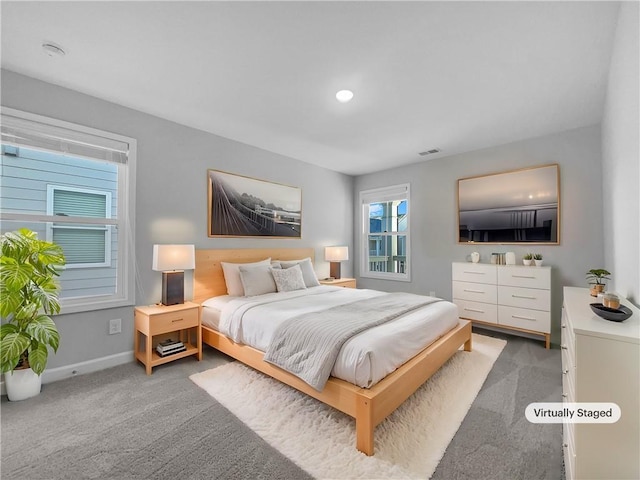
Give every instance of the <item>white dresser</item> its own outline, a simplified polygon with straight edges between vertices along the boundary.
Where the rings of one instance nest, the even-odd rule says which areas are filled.
[[[563,427],[566,479],[640,479],[640,473],[640,311],[627,301],[621,302],[634,311],[633,316],[621,323],[608,321],[598,317],[588,305],[597,301],[586,288],[564,287],[563,310],[561,329],[562,337],[563,398],[565,402],[614,402],[621,408],[621,418],[614,424],[565,423]]]
[[[459,316],[475,323],[507,329],[515,333],[520,332],[544,336],[546,349],[550,347],[550,338],[551,316],[550,312],[551,300],[550,290],[551,284],[551,267],[542,267],[455,262],[452,265],[452,290],[453,302],[459,307]]]

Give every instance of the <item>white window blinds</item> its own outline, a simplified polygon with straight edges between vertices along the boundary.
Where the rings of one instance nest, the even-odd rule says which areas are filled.
[[[8,114],[2,113],[1,138],[3,144],[42,150],[61,152],[79,156],[119,163],[126,163],[129,151],[129,144],[121,141],[86,132],[75,131],[64,127],[45,124],[31,120],[27,120]]]

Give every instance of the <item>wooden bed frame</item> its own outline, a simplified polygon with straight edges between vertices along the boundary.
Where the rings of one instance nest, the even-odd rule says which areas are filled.
[[[409,397],[449,359],[464,344],[464,351],[472,351],[471,323],[461,319],[457,326],[371,388],[365,389],[333,377],[329,379],[323,391],[319,392],[295,376],[263,360],[264,353],[249,346],[236,343],[222,334],[205,326],[201,326],[203,342],[247,365],[325,403],[354,418],[356,422],[356,448],[367,455],[374,455],[374,428],[380,423]],[[259,261],[269,257],[275,260],[291,260],[309,257],[314,260],[314,250],[305,248],[286,249],[244,249],[222,250],[197,250],[194,278],[194,302],[200,304],[210,297],[226,294],[226,286],[220,261],[239,263]]]

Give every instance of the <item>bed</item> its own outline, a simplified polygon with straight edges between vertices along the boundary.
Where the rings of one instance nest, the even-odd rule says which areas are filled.
[[[212,298],[224,296],[228,293],[221,262],[242,263],[256,262],[267,258],[284,261],[315,257],[313,249],[295,248],[291,249],[243,249],[221,250],[197,250],[194,277],[194,301],[200,305],[201,326],[203,342],[245,364],[327,404],[354,418],[356,422],[356,448],[367,455],[374,455],[374,428],[401,404],[451,357],[462,345],[465,351],[471,351],[471,323],[456,318],[453,327],[433,341],[406,362],[381,379],[367,380],[365,375],[360,386],[332,375],[320,391],[294,375],[264,360],[264,352],[250,345],[235,341],[220,331],[207,310]],[[323,295],[336,287],[315,287]],[[342,294],[336,291],[332,296],[338,297]]]

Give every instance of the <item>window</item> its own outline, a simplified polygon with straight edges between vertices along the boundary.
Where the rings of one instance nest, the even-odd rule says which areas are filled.
[[[360,201],[362,208],[363,230],[363,239],[361,269],[361,276],[365,277],[406,281],[410,281],[409,246],[410,231],[409,226],[409,185],[405,184],[391,187],[360,192]]]
[[[62,313],[67,313],[133,304],[134,285],[133,250],[134,190],[129,186],[135,183],[135,140],[118,135],[10,109],[2,108],[2,150],[0,180],[0,215],[2,232],[23,228],[28,228],[38,233],[40,237],[61,245],[65,253],[67,265],[60,277]]]
[[[88,226],[47,222],[47,240],[56,243],[62,247],[65,253],[66,268],[109,267],[111,262],[111,225]],[[47,215],[64,217],[71,216],[102,218],[111,218],[111,192],[105,192],[76,188],[51,185],[47,185]]]

